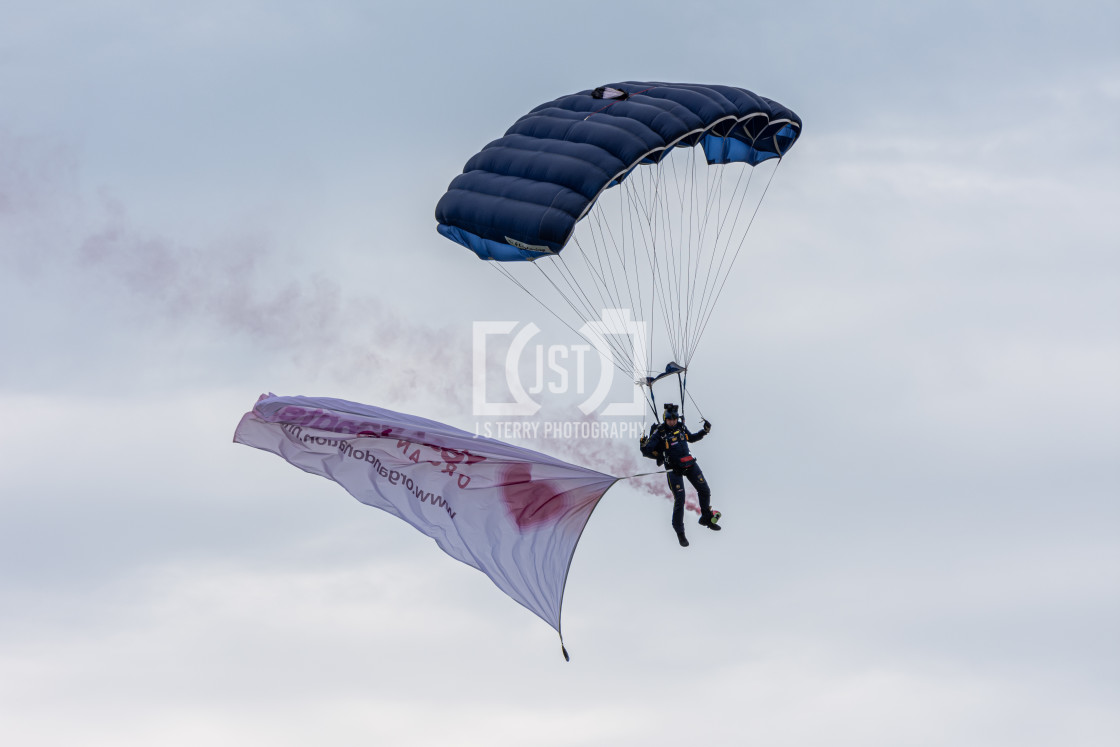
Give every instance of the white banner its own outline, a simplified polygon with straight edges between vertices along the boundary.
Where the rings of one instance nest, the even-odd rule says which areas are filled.
[[[561,604],[568,568],[578,540],[597,502],[617,478],[555,459],[546,455],[418,417],[337,399],[264,395],[238,425],[233,441],[277,454],[302,470],[336,481],[361,502],[396,515],[430,537],[449,555],[485,573],[500,589],[560,631]]]

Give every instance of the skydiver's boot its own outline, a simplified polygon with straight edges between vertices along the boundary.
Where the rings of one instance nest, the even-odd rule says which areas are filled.
[[[718,531],[722,529],[718,522],[721,515],[720,511],[711,511],[709,512],[702,512],[699,522],[700,525],[705,526],[712,530]]]
[[[683,547],[689,547],[689,542],[682,528],[676,531],[679,543]]]

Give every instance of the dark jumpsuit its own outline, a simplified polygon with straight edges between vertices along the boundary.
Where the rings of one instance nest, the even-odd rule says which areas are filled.
[[[703,518],[711,516],[710,489],[696,460],[689,452],[688,443],[698,441],[708,434],[704,429],[694,433],[689,432],[679,420],[678,425],[671,427],[663,422],[653,431],[642,448],[643,455],[663,461],[668,466],[667,479],[674,498],[672,525],[677,532],[684,532],[683,518],[685,502],[685,490],[683,478],[687,478],[697,492]]]

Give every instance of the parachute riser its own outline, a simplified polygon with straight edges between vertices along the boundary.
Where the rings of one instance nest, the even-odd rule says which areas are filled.
[[[680,402],[681,420],[684,421],[685,388],[685,376],[680,373],[677,374],[680,394]]]

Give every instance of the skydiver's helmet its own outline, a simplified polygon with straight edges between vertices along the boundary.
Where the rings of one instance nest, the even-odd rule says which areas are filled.
[[[671,419],[675,420],[679,418],[678,405],[670,403],[664,404],[663,421],[667,421]]]

